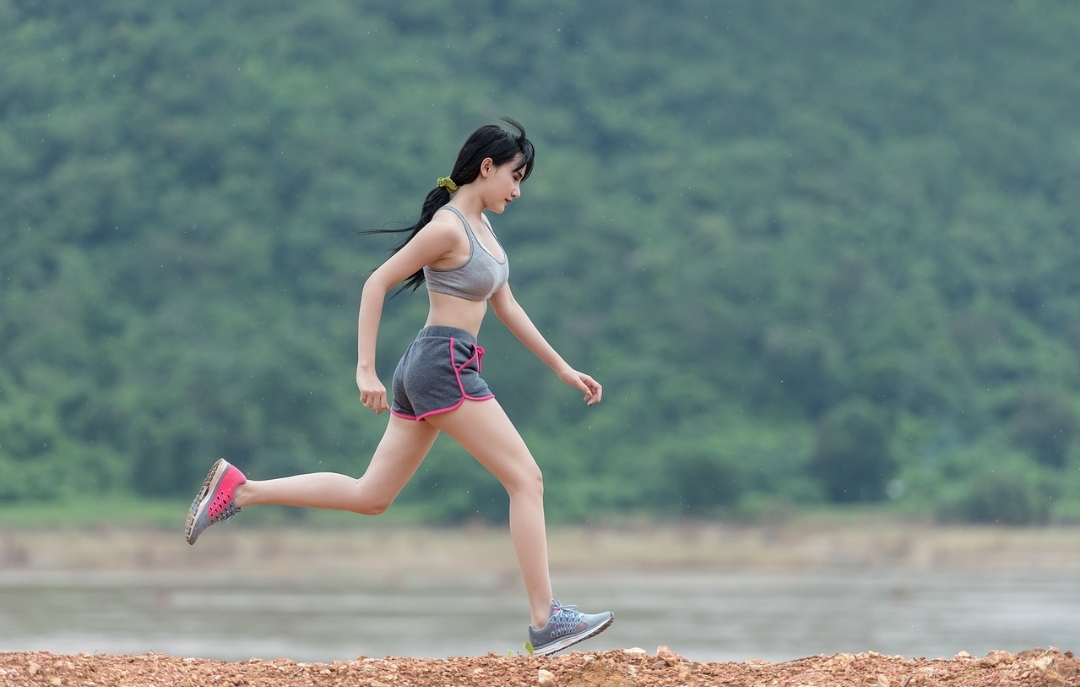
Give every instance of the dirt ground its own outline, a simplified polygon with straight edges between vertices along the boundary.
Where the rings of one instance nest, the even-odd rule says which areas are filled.
[[[38,652],[0,654],[0,685],[7,687],[42,686],[181,687],[218,685],[225,687],[484,687],[567,686],[598,687],[679,687],[683,686],[764,687],[858,686],[863,687],[1075,687],[1080,684],[1080,661],[1069,651],[1034,649],[1015,655],[995,651],[982,658],[961,654],[951,659],[906,659],[875,654],[818,656],[777,664],[761,662],[703,663],[688,661],[660,646],[654,654],[638,649],[583,653],[575,652],[553,657],[502,656],[438,659],[366,658],[330,664],[299,663],[283,659],[269,661],[225,662],[151,654],[124,656],[101,654],[62,655]]]

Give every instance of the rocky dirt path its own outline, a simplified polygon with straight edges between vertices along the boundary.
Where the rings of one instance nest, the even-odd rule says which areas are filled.
[[[203,687],[593,687],[807,687],[844,686],[873,687],[1075,687],[1080,684],[1080,661],[1069,651],[1034,649],[1016,654],[993,652],[982,658],[961,654],[950,659],[907,659],[871,653],[818,656],[777,664],[763,662],[719,663],[691,662],[661,646],[654,655],[638,649],[583,653],[575,652],[555,657],[499,656],[439,659],[365,658],[328,664],[295,662],[286,659],[227,662],[153,654],[133,655],[85,654],[67,655],[38,652],[0,653],[0,684],[9,687]]]

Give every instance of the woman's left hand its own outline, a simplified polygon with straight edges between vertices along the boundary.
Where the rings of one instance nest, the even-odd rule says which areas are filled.
[[[559,378],[565,383],[569,385],[577,388],[585,394],[584,399],[589,407],[601,401],[602,397],[602,385],[587,374],[569,368],[558,373]]]

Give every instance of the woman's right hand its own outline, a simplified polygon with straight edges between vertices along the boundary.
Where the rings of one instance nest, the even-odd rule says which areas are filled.
[[[385,387],[374,372],[358,369],[356,376],[357,385],[360,392],[360,402],[365,407],[375,411],[377,415],[389,409]]]

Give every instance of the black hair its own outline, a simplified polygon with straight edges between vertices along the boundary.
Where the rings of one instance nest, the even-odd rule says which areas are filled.
[[[459,187],[474,181],[479,175],[482,162],[489,157],[497,167],[511,161],[520,153],[521,159],[514,171],[523,170],[521,181],[527,179],[533,168],[535,156],[534,146],[527,138],[523,127],[512,119],[505,117],[501,120],[516,129],[515,133],[495,124],[484,125],[472,133],[462,146],[449,178]],[[451,197],[450,191],[441,186],[436,186],[425,198],[420,215],[415,224],[399,229],[384,229],[360,231],[362,235],[385,233],[409,233],[402,242],[391,249],[391,253],[398,252],[425,226],[431,221],[436,211],[448,203]],[[415,290],[425,282],[422,268],[409,277],[395,294],[408,289]]]

